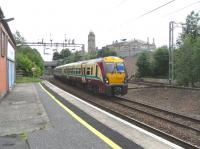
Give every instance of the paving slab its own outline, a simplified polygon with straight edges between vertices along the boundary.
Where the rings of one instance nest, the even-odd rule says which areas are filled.
[[[19,83],[21,84],[16,84],[13,90],[1,101],[0,106],[0,136],[9,136],[7,135],[26,133],[46,128],[49,126],[49,119],[40,100],[37,92],[35,87],[33,83]]]
[[[29,147],[29,143],[28,145],[26,138],[25,139],[20,136],[22,135],[11,135],[7,136],[3,136],[3,138],[1,135],[0,140],[0,149],[30,149]]]
[[[28,142],[30,146],[31,149],[94,149],[92,148],[99,149],[108,149],[111,147],[103,141],[85,127],[76,120],[68,113],[63,109],[44,91],[38,83],[37,85],[35,85],[37,89],[37,91],[46,111],[50,120],[52,126],[47,129],[42,130],[29,133],[28,138]]]

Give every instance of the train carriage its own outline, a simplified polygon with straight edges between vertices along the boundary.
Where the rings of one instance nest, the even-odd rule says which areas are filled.
[[[101,93],[111,96],[116,95],[122,95],[126,94],[128,89],[127,78],[128,78],[123,59],[116,57],[110,56],[108,57],[107,57],[78,62],[66,64],[61,66],[56,67],[54,70],[54,77],[59,79],[66,80],[74,84],[80,84],[84,86],[89,90],[94,92]]]

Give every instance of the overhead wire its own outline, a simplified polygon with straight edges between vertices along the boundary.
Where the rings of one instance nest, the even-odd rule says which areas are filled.
[[[172,0],[158,7],[154,8],[154,9],[147,12],[143,14],[136,18],[137,19],[138,19],[147,15],[165,6],[175,1],[176,0]]]
[[[183,10],[196,4],[200,3],[200,1],[199,1],[192,3],[188,5],[186,5],[186,6],[174,11],[169,13],[163,16],[165,17],[173,14],[179,12]]]

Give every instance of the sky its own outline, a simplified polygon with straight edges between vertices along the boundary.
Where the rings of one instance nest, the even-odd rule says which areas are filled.
[[[151,43],[155,37],[155,43],[157,47],[164,45],[168,45],[169,35],[169,21],[185,22],[186,16],[193,10],[197,13],[200,9],[200,0],[175,0],[169,4],[153,12],[141,17],[144,14],[172,0],[0,0],[0,5],[6,18],[15,17],[14,21],[9,22],[9,26],[14,34],[17,29],[25,38],[27,42],[40,42],[43,38],[45,42],[50,42],[50,37],[55,42],[63,42],[65,38],[68,39],[75,39],[75,43],[85,44],[85,49],[87,52],[87,45],[88,35],[90,31],[94,32],[96,39],[96,46],[100,48],[105,45],[112,44],[113,41],[123,39],[131,40],[132,39],[139,39],[145,41],[147,41],[148,36]],[[43,55],[42,49],[39,49],[45,61],[50,61],[53,55]],[[181,29],[177,27],[174,32],[176,36],[180,33]],[[48,49],[52,50],[51,47]]]

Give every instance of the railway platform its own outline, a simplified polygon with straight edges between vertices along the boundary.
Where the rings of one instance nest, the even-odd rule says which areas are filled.
[[[147,148],[160,148],[164,149],[173,148],[182,148],[174,144],[145,131],[122,120],[79,99],[55,86],[46,81],[43,82],[45,88],[37,83],[21,84],[17,84],[8,96],[4,98],[0,105],[0,148],[5,149],[30,149],[50,149],[83,148],[97,148],[101,149],[106,148],[132,148],[136,149]]]
[[[136,148],[131,145],[136,144],[137,144],[139,148],[143,148],[154,149],[159,148],[165,149],[170,148],[181,148],[181,147],[166,140],[146,131],[123,120],[92,105],[66,92],[50,83],[46,81],[43,82],[43,83],[53,95],[52,99],[53,98],[59,98],[62,103],[74,111],[79,115],[85,120],[102,133],[104,134],[117,144],[123,148]],[[111,131],[111,133],[107,132]],[[127,144],[130,143],[130,145]],[[100,125],[101,127],[98,126]]]

